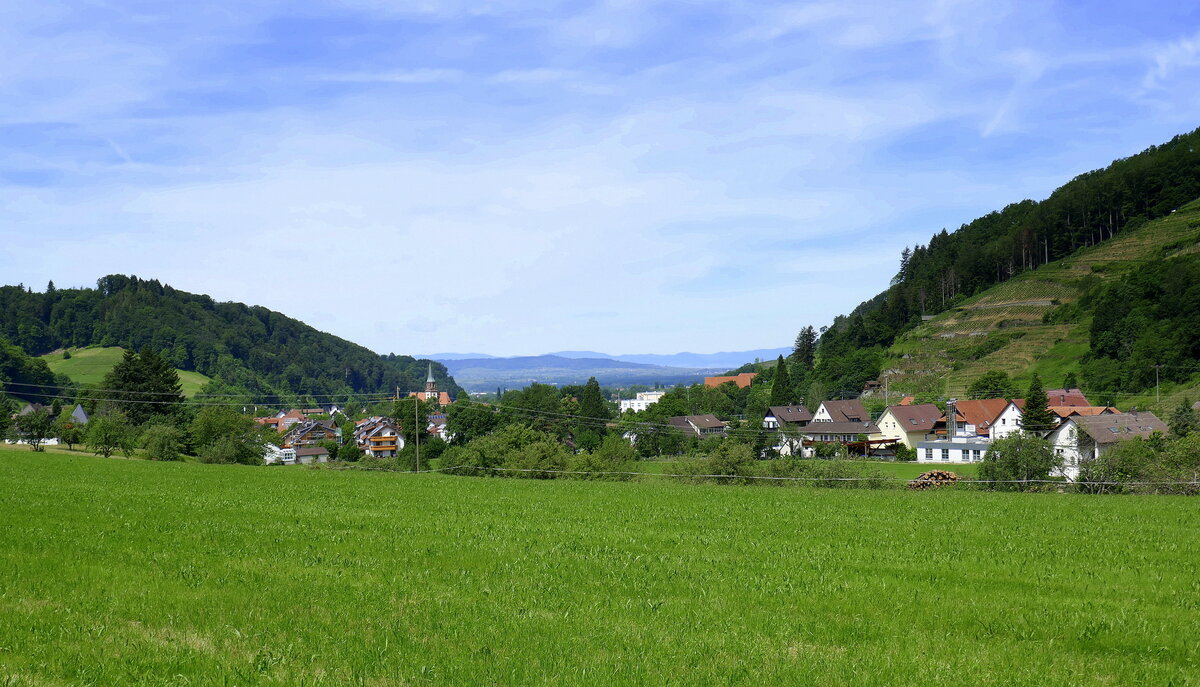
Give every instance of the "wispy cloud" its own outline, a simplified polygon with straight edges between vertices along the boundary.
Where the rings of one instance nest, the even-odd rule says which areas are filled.
[[[1040,196],[1076,174],[1195,126],[1198,72],[1195,18],[1167,3],[1153,10],[1161,23],[1091,13],[1081,20],[1071,4],[918,1],[899,3],[679,3],[618,1],[578,3],[348,0],[160,5],[119,2],[81,7],[49,1],[17,7],[0,27],[0,232],[6,243],[0,266],[9,281],[87,284],[106,272],[131,272],[225,299],[256,301],[382,351],[481,349],[502,354],[578,348],[660,351],[754,348],[788,342],[801,324],[826,322],[886,286],[901,248],[1025,196]],[[365,294],[404,294],[403,319],[381,325],[355,306]]]

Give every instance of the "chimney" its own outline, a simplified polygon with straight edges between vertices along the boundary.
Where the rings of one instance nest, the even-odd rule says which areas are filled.
[[[957,400],[952,398],[948,400],[946,404],[947,426],[947,438],[951,438],[957,435],[957,413],[956,404]]]

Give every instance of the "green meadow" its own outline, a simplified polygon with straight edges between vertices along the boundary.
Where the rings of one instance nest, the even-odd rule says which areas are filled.
[[[0,449],[0,685],[509,685],[1187,685],[1200,683],[1200,502],[1182,497],[1130,497],[989,493],[958,489],[931,492],[683,484],[659,477],[624,483],[521,480],[320,469],[163,463]]]
[[[89,347],[68,349],[71,355],[70,359],[64,359],[61,351],[41,356],[54,373],[67,375],[74,383],[85,385],[98,385],[113,366],[120,362],[125,350],[119,347]],[[183,394],[190,398],[200,391],[211,379],[205,375],[193,371],[177,370]]]

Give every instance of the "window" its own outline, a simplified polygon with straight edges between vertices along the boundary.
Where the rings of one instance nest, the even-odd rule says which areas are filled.
[[[945,462],[949,462],[949,449],[940,449],[941,455],[941,460]]]

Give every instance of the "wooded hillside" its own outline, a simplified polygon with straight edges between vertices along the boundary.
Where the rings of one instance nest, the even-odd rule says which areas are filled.
[[[345,394],[420,390],[424,385],[428,361],[419,361],[410,356],[382,355],[266,308],[231,302],[220,303],[205,295],[192,294],[134,276],[110,275],[99,279],[96,289],[55,289],[52,281],[43,294],[21,286],[0,286],[0,335],[33,356],[63,348],[96,345],[138,350],[147,345],[179,369],[197,371],[214,379],[211,390],[240,393],[265,401],[279,393],[333,396]],[[460,390],[440,363],[432,363],[439,388],[455,394]]]

